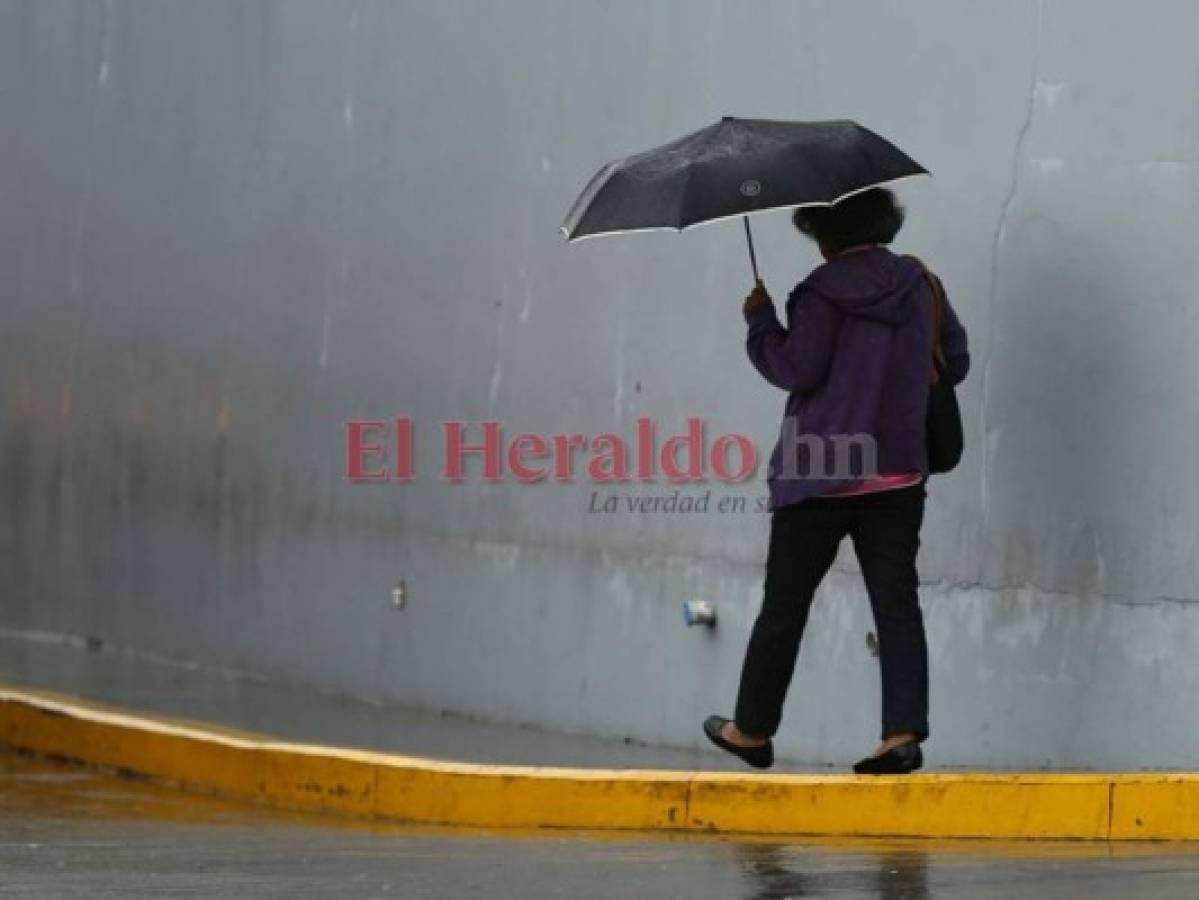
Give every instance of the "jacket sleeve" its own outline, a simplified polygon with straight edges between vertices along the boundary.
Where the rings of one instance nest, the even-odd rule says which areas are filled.
[[[803,296],[802,285],[794,290],[787,303],[788,326],[785,330],[779,322],[772,305],[761,306],[749,315],[746,348],[752,364],[769,383],[788,392],[809,393],[821,384],[827,375],[839,321],[838,314],[828,302],[817,296]]]
[[[952,385],[957,385],[965,379],[970,367],[970,359],[967,343],[967,334],[946,295],[944,305],[940,335],[942,350],[946,362],[945,375]]]

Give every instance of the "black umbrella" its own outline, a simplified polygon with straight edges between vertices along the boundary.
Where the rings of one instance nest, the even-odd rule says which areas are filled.
[[[758,273],[747,214],[787,207],[828,205],[869,188],[928,171],[885,139],[852,121],[795,122],[727,118],[660,147],[607,164],[592,178],[569,212],[560,230],[570,240],[621,232],[656,230],[682,231],[696,225],[742,215],[755,279]]]

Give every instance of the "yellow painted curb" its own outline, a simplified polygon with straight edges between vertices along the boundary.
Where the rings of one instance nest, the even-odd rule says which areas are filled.
[[[1112,776],[1113,788],[1111,810],[1111,838],[1115,840],[1155,839],[1160,840],[1190,840],[1199,837],[1199,774],[1145,774]]]
[[[288,809],[329,811],[351,816],[457,826],[651,830],[664,829],[724,833],[961,838],[1129,840],[1199,839],[1199,775],[1091,775],[977,774],[883,777],[739,774],[480,765],[285,742],[236,730],[126,712],[37,691],[0,688],[0,745]]]
[[[1104,776],[975,774],[875,777],[778,775],[773,777],[697,775],[693,778],[689,807],[691,817],[719,831],[878,836],[1038,839],[1066,838],[1095,840],[1108,838],[1109,786]]]

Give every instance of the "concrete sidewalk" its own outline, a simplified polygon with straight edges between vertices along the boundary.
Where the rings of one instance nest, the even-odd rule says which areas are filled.
[[[47,638],[39,640],[0,632],[0,682],[53,691],[134,710],[213,723],[295,741],[479,763],[617,768],[744,771],[745,766],[720,751],[671,749],[481,722],[457,716],[374,704],[244,675],[224,673],[122,652],[112,648],[85,649]],[[829,771],[795,765],[785,767],[795,771]]]

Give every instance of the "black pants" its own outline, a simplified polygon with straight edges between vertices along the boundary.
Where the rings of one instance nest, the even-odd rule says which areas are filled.
[[[853,497],[815,498],[776,510],[772,515],[763,604],[751,634],[743,666],[735,716],[737,727],[749,735],[770,736],[776,733],[814,593],[832,564],[843,536],[850,535],[862,570],[877,629],[882,679],[882,737],[911,732],[923,740],[928,736],[928,678],[927,647],[918,596],[918,578],[915,564],[925,500],[925,486],[921,485]]]

